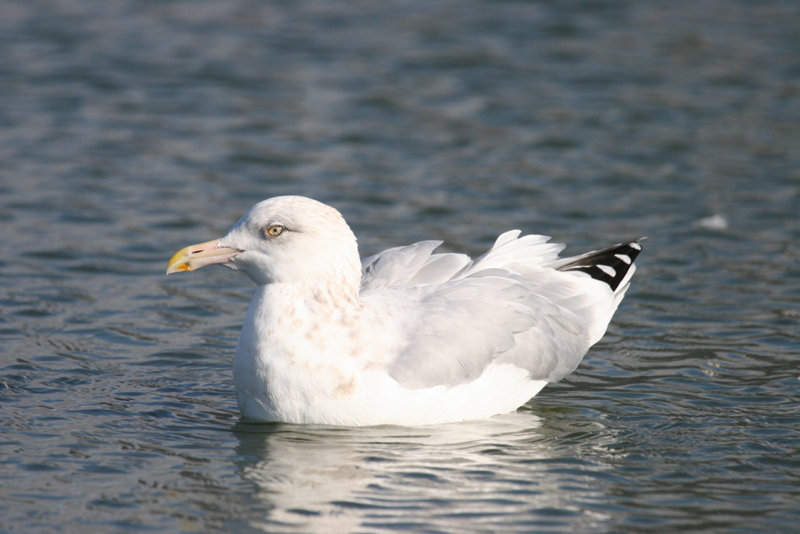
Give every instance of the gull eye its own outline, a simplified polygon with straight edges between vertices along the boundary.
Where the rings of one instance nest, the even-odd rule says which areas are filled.
[[[278,224],[274,224],[269,226],[266,230],[267,236],[272,237],[276,237],[281,235],[285,230],[285,226]]]

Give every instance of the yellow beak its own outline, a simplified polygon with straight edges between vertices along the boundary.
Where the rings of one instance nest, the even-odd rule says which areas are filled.
[[[181,272],[192,271],[208,265],[225,263],[243,251],[241,250],[223,246],[219,246],[220,239],[217,239],[203,243],[188,246],[176,252],[171,258],[168,263],[166,271],[167,275],[177,272]]]

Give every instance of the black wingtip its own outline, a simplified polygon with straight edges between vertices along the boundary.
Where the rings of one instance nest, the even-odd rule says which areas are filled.
[[[589,274],[592,278],[607,283],[614,292],[619,287],[642,249],[640,240],[617,245],[601,250],[589,253],[578,258],[574,261],[558,267],[562,271],[580,271]]]

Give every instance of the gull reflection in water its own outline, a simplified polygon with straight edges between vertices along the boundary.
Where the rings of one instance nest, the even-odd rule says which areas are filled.
[[[527,410],[485,420],[414,428],[388,426],[357,428],[239,423],[233,428],[239,441],[236,460],[243,478],[255,485],[258,502],[264,506],[263,521],[251,522],[252,527],[269,531],[278,528],[286,530],[345,532],[360,528],[402,527],[410,529],[444,529],[467,525],[477,528],[517,527],[523,530],[531,528],[536,517],[559,521],[573,527],[598,528],[607,518],[605,514],[585,505],[604,491],[598,480],[597,471],[607,471],[608,465],[590,465],[553,439],[565,429],[546,429],[541,419]],[[595,450],[596,443],[581,445]]]

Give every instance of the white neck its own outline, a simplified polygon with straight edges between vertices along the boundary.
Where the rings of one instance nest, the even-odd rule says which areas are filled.
[[[353,345],[352,332],[356,332],[360,311],[356,293],[334,294],[328,286],[321,287],[304,284],[268,284],[257,288],[250,305],[239,340],[234,366],[234,379],[242,413],[252,414],[262,412],[270,418],[292,420],[300,408],[307,405],[306,397],[331,388],[330,394],[335,394],[336,388],[346,388],[352,379],[347,369],[356,369],[358,356],[349,349]],[[245,402],[256,402],[262,406],[241,406]],[[337,347],[333,353],[325,347]]]

